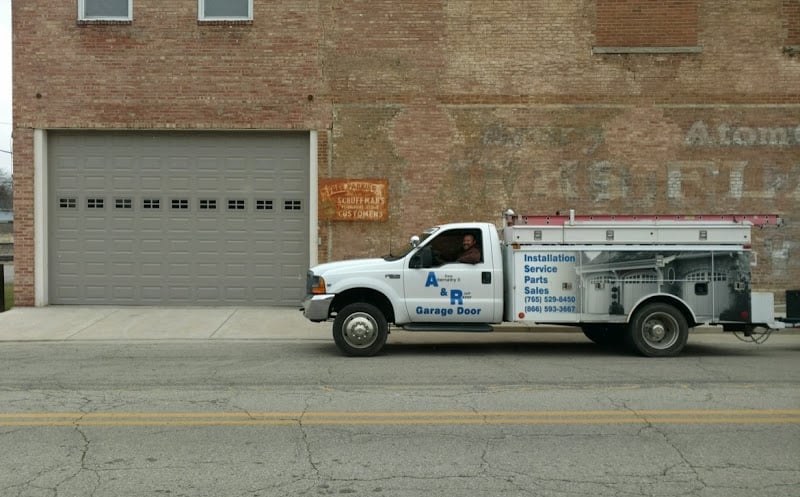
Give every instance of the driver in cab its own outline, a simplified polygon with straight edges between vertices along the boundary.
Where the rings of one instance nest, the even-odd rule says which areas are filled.
[[[481,256],[480,250],[477,246],[475,237],[471,234],[467,234],[463,236],[462,246],[462,250],[456,261],[462,263],[475,264],[480,262]]]

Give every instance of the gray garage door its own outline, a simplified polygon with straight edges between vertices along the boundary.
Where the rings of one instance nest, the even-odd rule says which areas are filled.
[[[52,132],[48,133],[49,225],[49,302],[56,304],[186,305],[297,305],[303,295],[308,259],[309,138],[307,133],[217,132]]]

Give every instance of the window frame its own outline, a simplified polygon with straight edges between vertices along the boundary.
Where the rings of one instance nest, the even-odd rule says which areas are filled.
[[[232,21],[253,21],[253,0],[247,0],[248,4],[248,11],[247,16],[221,16],[207,17],[204,15],[205,5],[206,1],[216,1],[214,0],[198,0],[198,14],[197,19],[201,22],[210,22],[221,21],[225,22]]]
[[[77,0],[78,16],[78,20],[82,22],[110,21],[127,22],[131,22],[133,19],[133,0],[127,0],[127,16],[86,16],[86,0]]]

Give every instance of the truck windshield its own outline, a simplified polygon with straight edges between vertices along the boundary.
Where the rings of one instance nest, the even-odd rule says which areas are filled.
[[[401,249],[397,251],[390,251],[390,254],[383,257],[385,261],[392,261],[400,259],[404,257],[412,251],[417,248],[409,242]],[[431,237],[435,232],[439,230],[439,226],[425,230],[419,237],[419,244],[417,244],[417,247],[421,246],[425,240]]]

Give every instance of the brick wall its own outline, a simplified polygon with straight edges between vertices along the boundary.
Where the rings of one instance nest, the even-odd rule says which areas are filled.
[[[698,13],[697,8],[698,0],[597,0],[596,19],[596,41],[598,46],[615,47],[666,47],[693,46],[697,44]]]
[[[786,31],[786,36],[785,45],[790,46],[796,46],[800,45],[800,0],[784,0],[783,5],[783,12]]]
[[[133,23],[121,25],[77,25],[73,2],[14,1],[15,233],[17,241],[17,302],[24,306],[33,302],[32,219],[25,206],[32,207],[32,128],[105,128],[314,129],[319,131],[319,175],[341,178],[387,178],[390,185],[389,222],[333,222],[320,225],[319,260],[385,254],[430,224],[458,220],[499,220],[500,212],[510,207],[523,212],[547,212],[574,207],[580,213],[776,212],[787,218],[786,229],[755,232],[759,263],[754,272],[756,288],[782,291],[800,279],[797,245],[800,235],[800,59],[781,50],[794,35],[795,1],[728,2],[724,0],[662,1],[487,1],[376,0],[254,1],[254,22],[239,24],[197,24],[195,0],[135,0]],[[643,25],[660,45],[702,47],[701,53],[594,55],[591,47],[655,43],[640,36]]]
[[[14,259],[15,270],[14,281],[14,299],[15,305],[22,306],[34,305],[34,205],[33,190],[34,186],[33,163],[33,130],[21,128],[15,124],[13,135],[14,154],[13,158],[14,174]]]

